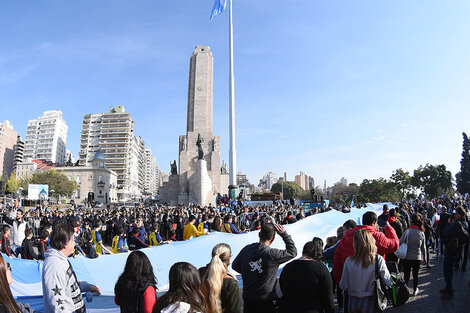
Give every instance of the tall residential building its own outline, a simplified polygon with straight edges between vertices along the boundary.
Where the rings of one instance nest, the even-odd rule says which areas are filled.
[[[340,179],[340,184],[347,186],[348,185],[348,181],[347,178],[343,177]]]
[[[85,114],[83,118],[79,156],[79,164],[89,166],[96,152],[101,148],[106,160],[106,166],[117,174],[118,194],[118,200],[125,200],[140,197],[145,191],[145,144],[142,138],[134,135],[134,122],[130,114],[126,112],[124,106],[116,106],[110,109],[109,113],[101,113]]]
[[[308,181],[308,190],[311,190],[315,188],[315,183],[314,178],[309,176]]]
[[[29,160],[36,159],[44,159],[44,160],[59,164],[65,164],[65,158],[66,146],[68,127],[63,117],[62,111],[57,110],[45,111],[43,115],[33,120],[29,120],[26,132],[24,158]]]
[[[66,150],[65,163],[66,161],[66,163],[70,161],[71,163],[75,164],[76,160],[74,155],[73,154],[70,150]]]
[[[6,119],[2,124],[0,121],[0,176],[4,175],[8,178],[13,171],[15,156],[15,146],[17,142],[18,133],[14,129],[12,124]]]
[[[144,192],[145,194],[149,194],[154,196],[158,194],[159,184],[159,171],[156,160],[152,153],[152,150],[146,147],[145,152],[145,157],[143,158],[144,162]]]
[[[24,159],[24,142],[21,137],[22,136],[17,136],[17,139],[15,147],[14,166],[13,164],[14,170],[16,170],[18,164],[22,163]]]
[[[259,184],[258,187],[260,187],[264,189],[271,190],[272,186],[273,185],[278,181],[278,177],[275,173],[271,172],[269,172],[265,175],[264,175]]]
[[[309,190],[309,176],[304,173],[305,172],[300,172],[300,174],[295,176],[295,182],[304,190]]]

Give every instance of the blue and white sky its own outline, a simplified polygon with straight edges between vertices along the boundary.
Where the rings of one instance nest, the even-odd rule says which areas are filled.
[[[233,0],[234,11],[236,119],[238,170],[248,175],[251,182],[256,184],[265,172],[286,173],[291,181],[301,170],[314,177],[317,185],[332,184],[343,176],[358,184],[365,178],[389,177],[395,168],[413,170],[421,164],[445,164],[454,174],[459,171],[462,145],[462,131],[469,132],[470,102],[470,1],[400,0],[396,1],[256,0]],[[228,11],[208,23],[213,0],[17,1],[0,1],[0,120],[10,120],[23,138],[28,120],[38,117],[46,110],[61,109],[69,127],[67,147],[78,156],[82,116],[87,113],[107,112],[111,106],[124,105],[135,121],[135,134],[141,136],[153,151],[162,170],[168,172],[170,161],[177,159],[179,135],[185,134],[189,59],[196,45],[210,45],[214,58],[214,133],[221,136],[221,157],[228,162]]]

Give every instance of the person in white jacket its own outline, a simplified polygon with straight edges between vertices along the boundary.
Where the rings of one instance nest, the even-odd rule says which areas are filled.
[[[385,261],[382,256],[376,254],[377,250],[374,237],[367,229],[360,229],[355,232],[353,244],[354,248],[354,255],[347,258],[345,262],[340,283],[339,284],[341,289],[348,293],[348,303],[346,303],[349,313],[361,312],[366,313],[375,313],[376,311],[374,300],[375,276],[375,263],[377,258],[378,264],[378,271],[380,278],[385,285],[391,286],[391,276],[386,266]]]
[[[42,275],[43,291],[44,312],[75,312],[80,313],[85,312],[85,304],[81,293],[87,291],[101,293],[101,289],[84,281],[78,281],[68,258],[72,253],[75,247],[74,232],[73,227],[67,224],[57,224],[53,229],[50,239],[51,248],[46,250]]]
[[[22,209],[18,209],[16,213],[16,218],[13,222],[11,236],[12,236],[13,250],[14,251],[16,256],[19,257],[20,252],[21,254],[21,249],[22,243],[25,238],[25,232],[27,224],[23,219],[24,213]]]

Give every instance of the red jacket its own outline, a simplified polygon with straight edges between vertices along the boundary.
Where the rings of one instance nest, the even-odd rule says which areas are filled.
[[[339,285],[342,275],[343,267],[346,259],[354,254],[353,241],[354,233],[356,230],[365,228],[371,232],[376,241],[377,250],[377,254],[382,255],[385,259],[385,254],[389,254],[398,250],[399,244],[399,240],[393,227],[387,226],[384,228],[385,234],[379,231],[377,227],[366,225],[360,225],[348,231],[342,238],[335,252],[333,262],[333,273],[336,281]]]

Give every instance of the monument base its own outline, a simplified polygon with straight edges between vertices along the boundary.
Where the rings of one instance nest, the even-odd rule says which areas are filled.
[[[229,198],[232,200],[236,200],[238,197],[238,187],[234,185],[230,185],[228,186],[229,192]]]
[[[190,177],[189,188],[191,190],[194,197],[194,202],[203,206],[207,206],[208,205],[215,202],[215,197],[213,200],[212,180],[208,174],[207,167],[207,162],[202,159],[196,161],[194,174]]]

